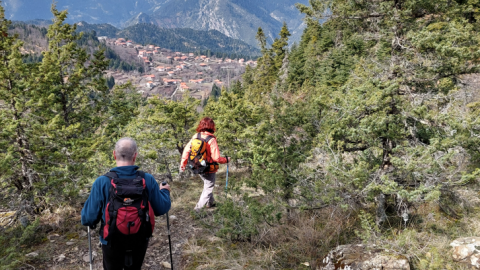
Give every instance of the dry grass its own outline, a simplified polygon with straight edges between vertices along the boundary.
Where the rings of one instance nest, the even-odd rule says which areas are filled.
[[[280,225],[261,227],[257,236],[253,237],[251,242],[243,242],[235,243],[228,240],[220,240],[214,235],[215,229],[205,230],[201,235],[191,239],[185,246],[184,260],[186,264],[185,269],[315,269],[327,253],[337,245],[358,243],[362,241],[354,232],[363,230],[357,212],[352,210],[346,211],[334,207],[313,211],[305,211],[293,210],[284,213],[284,217]],[[470,269],[452,260],[450,243],[458,237],[480,236],[480,202],[477,192],[462,190],[456,192],[462,199],[456,201],[455,209],[462,211],[460,218],[455,218],[446,214],[439,206],[438,202],[427,203],[419,206],[411,211],[411,218],[406,225],[394,213],[380,230],[380,233],[373,233],[368,242],[408,257],[411,262],[412,269]],[[252,195],[255,191],[240,185],[240,191]],[[217,176],[217,184],[221,185],[224,181],[222,177]],[[261,198],[265,194],[259,193],[254,196]],[[202,219],[202,223],[209,224]],[[206,219],[213,217],[207,215]]]
[[[338,244],[344,244],[353,234],[350,229],[357,223],[357,218],[353,215],[345,219],[345,214],[335,209],[326,209],[307,213],[297,212],[291,212],[282,224],[274,227],[263,227],[260,231],[259,235],[250,242],[233,242],[220,239],[209,232],[191,239],[184,247],[184,258],[188,262],[185,269],[305,269],[314,269],[328,251]],[[310,268],[305,265],[310,265]]]
[[[216,229],[205,227],[212,222],[213,214],[209,213],[202,218],[192,222],[180,219],[171,224],[192,228],[186,242],[182,243],[182,269],[192,270],[197,269],[315,269],[326,254],[337,245],[360,243],[360,238],[353,232],[361,229],[357,211],[350,210],[346,211],[336,207],[331,207],[313,211],[292,210],[284,212],[281,222],[272,226],[265,225],[259,228],[259,233],[248,242],[234,242],[219,238],[215,235]],[[461,218],[456,219],[445,214],[439,207],[437,202],[423,204],[412,210],[412,217],[406,226],[393,215],[380,230],[381,233],[373,235],[369,242],[404,255],[410,258],[412,269],[470,269],[465,266],[452,261],[450,244],[455,238],[471,236],[480,236],[480,217],[478,193],[466,190],[456,192],[463,198],[458,201],[463,210]],[[81,207],[74,206],[61,207],[51,212],[45,212],[41,217],[41,224],[49,224],[50,234],[57,233],[64,237],[54,243],[47,242],[34,249],[44,254],[57,254],[65,251],[58,250],[59,244],[66,250],[65,242],[70,239],[78,239],[79,251],[67,251],[73,254],[87,251],[86,239],[78,236],[82,229],[79,218]],[[172,189],[172,215],[182,211],[190,212],[194,207],[202,190],[203,183],[197,176],[187,179],[178,179],[171,183]],[[249,175],[242,172],[240,176],[233,172],[230,177],[241,191],[262,199],[264,194],[245,187],[239,179]],[[225,173],[220,172],[217,177],[215,192],[218,202],[224,200]],[[67,266],[53,266],[49,269],[82,269],[71,264]],[[165,219],[159,219],[157,225],[162,228],[166,227]],[[31,264],[40,265],[44,262],[36,260]],[[196,225],[204,224],[204,230]],[[160,233],[159,238],[163,237]]]
[[[203,188],[203,182],[199,178],[192,178],[184,180],[178,180],[171,183],[171,195],[172,209],[181,210],[179,209],[186,210],[192,210],[195,206],[199,198]]]
[[[444,213],[436,202],[422,204],[416,209],[415,214],[406,226],[398,226],[398,222],[391,222],[392,226],[387,224],[382,230],[382,234],[370,240],[381,247],[403,254],[409,258],[413,269],[471,269],[471,268],[453,261],[450,244],[454,240],[461,237],[480,236],[480,210],[471,207],[475,205],[475,199],[473,204],[462,204],[464,211],[462,218],[454,218]]]

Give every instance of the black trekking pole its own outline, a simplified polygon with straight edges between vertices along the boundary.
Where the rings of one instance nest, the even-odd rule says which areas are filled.
[[[227,161],[227,165],[226,178],[226,184],[225,191],[225,195],[227,198],[228,188],[228,179],[229,169],[229,165],[228,156],[226,156]]]
[[[169,222],[169,216],[167,211],[166,215],[167,225],[168,235],[169,245],[170,255],[171,265],[171,269],[173,270],[173,260],[172,255],[171,238]],[[167,184],[167,182],[162,182],[162,186],[168,185]]]
[[[92,252],[91,241],[90,226],[87,226],[88,230],[88,236],[89,250],[89,254],[90,270],[94,269],[93,268],[92,259]]]

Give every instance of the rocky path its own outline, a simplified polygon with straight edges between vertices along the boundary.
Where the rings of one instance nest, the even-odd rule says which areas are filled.
[[[86,229],[74,233],[69,233],[65,235],[60,235],[56,233],[52,233],[48,235],[46,243],[38,247],[38,249],[25,255],[35,260],[35,265],[25,265],[24,269],[89,269],[88,240]],[[151,238],[145,259],[143,269],[157,270],[158,269],[170,269],[170,262],[166,216],[156,217],[156,226],[153,238]],[[200,229],[195,227],[192,222],[190,215],[185,210],[176,212],[173,209],[170,214],[170,223],[174,269],[183,269],[182,260],[182,245],[185,244],[190,236]],[[93,269],[103,269],[102,264],[102,254],[101,247],[99,243],[98,228],[92,234],[92,247],[94,259],[94,265]]]

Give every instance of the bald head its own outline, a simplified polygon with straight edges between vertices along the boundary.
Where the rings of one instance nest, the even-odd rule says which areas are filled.
[[[118,141],[117,142],[115,146],[115,152],[116,160],[122,162],[132,162],[137,152],[137,146],[136,142],[132,138],[127,137],[123,138],[122,138]]]

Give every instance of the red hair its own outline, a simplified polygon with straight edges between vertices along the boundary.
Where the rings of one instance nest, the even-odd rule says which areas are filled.
[[[205,131],[209,132],[213,134],[216,131],[215,126],[214,120],[208,117],[204,117],[200,122],[196,130],[198,132],[205,132]]]

